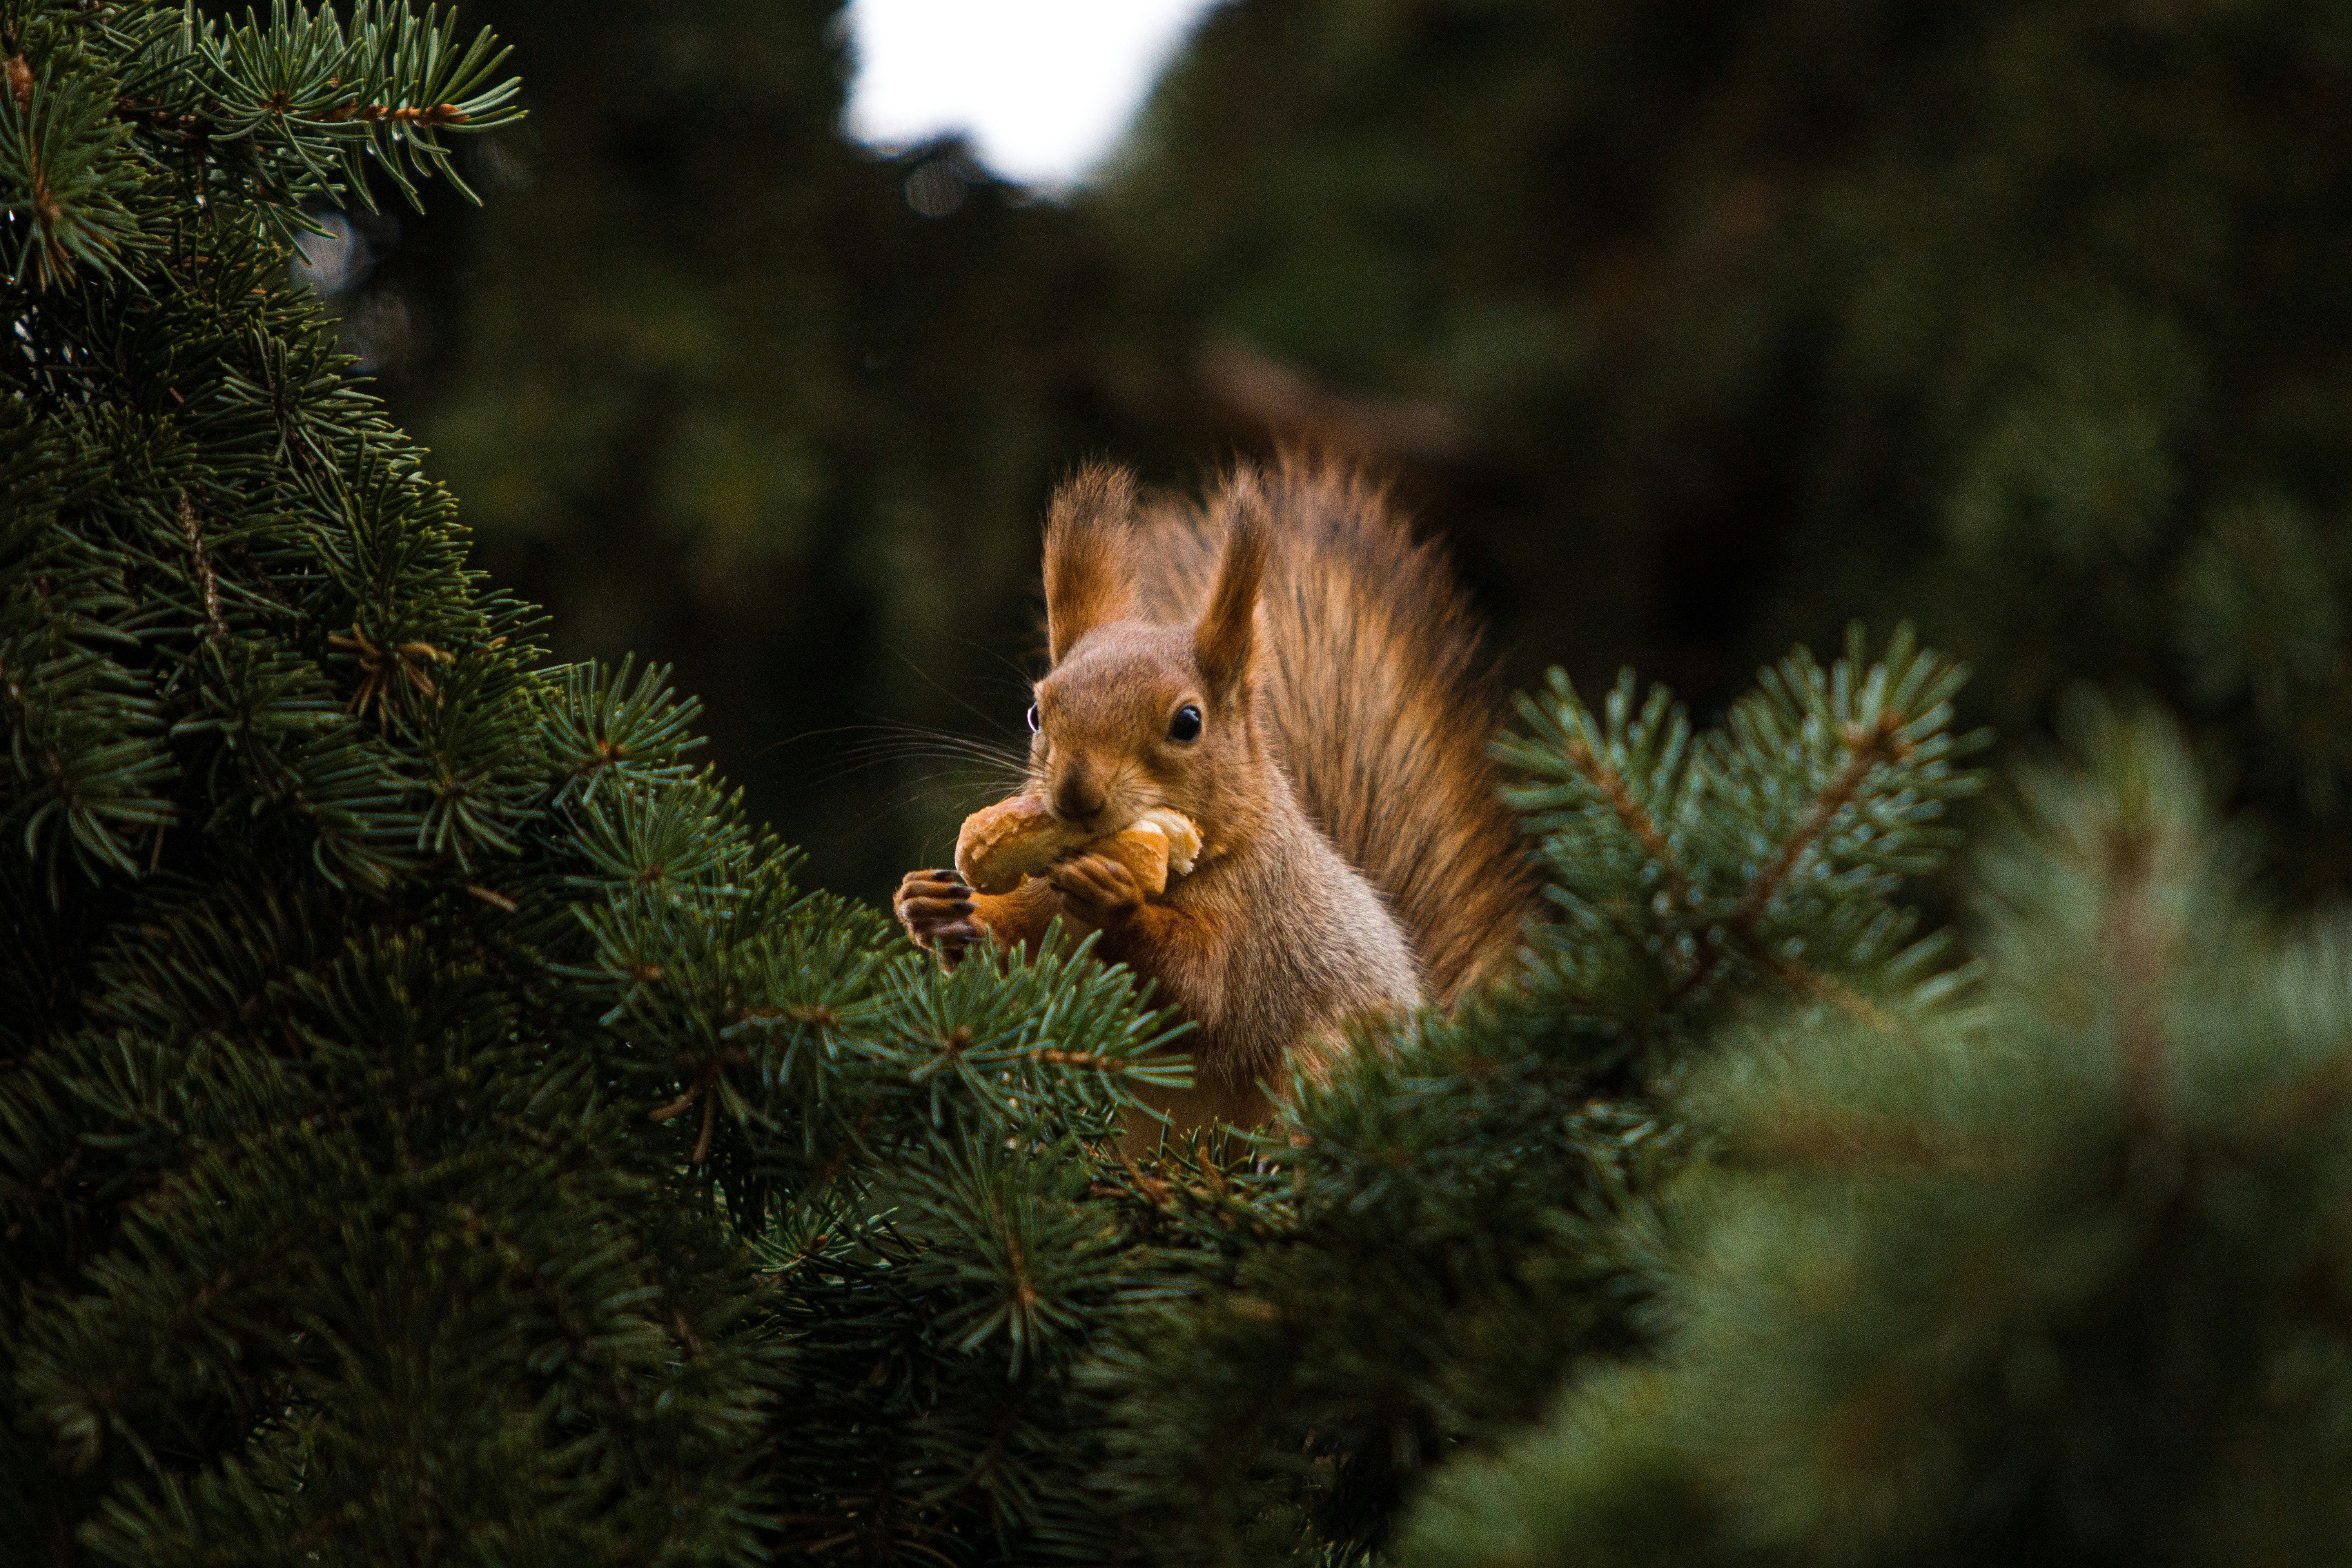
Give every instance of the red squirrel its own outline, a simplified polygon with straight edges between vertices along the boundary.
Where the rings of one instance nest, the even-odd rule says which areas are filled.
[[[1348,466],[1293,457],[1232,472],[1205,506],[1141,502],[1131,474],[1106,464],[1081,468],[1051,499],[1043,563],[1051,669],[1035,686],[1028,786],[1060,820],[1106,837],[1152,807],[1171,807],[1197,823],[1203,840],[1192,873],[1149,899],[1122,863],[1080,847],[1005,895],[977,894],[950,868],[909,872],[894,906],[916,942],[951,952],[971,942],[1032,942],[1055,916],[1100,932],[1097,952],[1129,966],[1193,1022],[1194,1089],[1154,1097],[1180,1129],[1217,1121],[1247,1127],[1265,1121],[1291,1070],[1319,1077],[1347,1047],[1347,1022],[1452,999],[1510,962],[1533,904],[1526,856],[1486,751],[1499,715],[1476,622],[1436,546],[1413,541],[1383,489]]]

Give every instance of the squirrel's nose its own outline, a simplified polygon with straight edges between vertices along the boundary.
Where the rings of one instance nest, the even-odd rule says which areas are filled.
[[[1074,768],[1062,773],[1056,780],[1052,793],[1051,803],[1055,814],[1066,820],[1082,821],[1099,813],[1106,804],[1102,788],[1085,770]]]

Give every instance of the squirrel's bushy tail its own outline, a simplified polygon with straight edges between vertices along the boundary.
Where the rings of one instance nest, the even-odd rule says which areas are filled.
[[[1240,507],[1260,508],[1271,546],[1260,597],[1259,663],[1276,731],[1303,805],[1341,853],[1386,896],[1412,940],[1431,996],[1447,1000],[1510,960],[1531,907],[1531,885],[1519,833],[1496,792],[1500,775],[1486,752],[1501,716],[1478,624],[1436,544],[1414,541],[1383,486],[1343,463],[1286,455],[1267,469],[1241,469],[1204,508],[1161,502],[1148,510],[1137,542],[1138,582],[1150,616],[1167,622],[1194,619],[1206,598],[1229,521]]]

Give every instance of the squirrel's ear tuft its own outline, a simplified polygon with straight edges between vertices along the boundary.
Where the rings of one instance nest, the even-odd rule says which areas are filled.
[[[1129,532],[1137,502],[1137,480],[1129,469],[1107,463],[1089,463],[1059,485],[1050,503],[1043,553],[1050,657],[1057,665],[1081,636],[1099,626],[1135,616],[1137,604]]]
[[[1269,519],[1258,476],[1245,468],[1230,478],[1217,504],[1224,523],[1224,544],[1214,585],[1195,633],[1197,655],[1204,676],[1216,698],[1228,697],[1247,680],[1254,651],[1256,606],[1269,546]]]

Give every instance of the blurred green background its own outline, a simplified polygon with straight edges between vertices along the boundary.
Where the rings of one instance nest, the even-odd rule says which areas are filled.
[[[562,653],[652,656],[707,700],[715,758],[832,888],[880,898],[903,868],[941,859],[961,814],[1002,792],[910,728],[1017,741],[1035,639],[1036,520],[1059,471],[1107,452],[1173,486],[1289,438],[1354,451],[1389,472],[1425,526],[1449,539],[1517,683],[1559,662],[1590,691],[1629,663],[1710,711],[1789,643],[1905,618],[1979,667],[1969,711],[2026,747],[2075,679],[2148,687],[2187,714],[2260,825],[2281,889],[2314,897],[2345,883],[2352,656],[2352,6],[2283,0],[2121,0],[1923,5],[1913,0],[1235,0],[1209,12],[1104,175],[1063,199],[998,183],[957,142],[879,156],[841,133],[850,64],[835,5],[814,0],[467,0],[515,46],[533,118],[466,153],[486,205],[365,218],[316,271],[396,415],[433,447],[495,574],[551,608]]]

